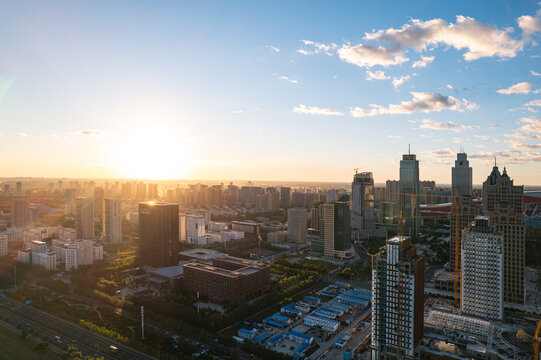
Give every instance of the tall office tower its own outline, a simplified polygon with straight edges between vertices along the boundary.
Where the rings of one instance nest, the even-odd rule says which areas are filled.
[[[12,199],[11,204],[11,227],[25,227],[28,222],[27,216],[28,212],[28,204],[26,196],[19,195],[15,195]]]
[[[351,225],[352,239],[357,240],[374,235],[375,231],[374,197],[374,182],[372,172],[363,172],[361,173],[356,173],[352,182],[351,199]]]
[[[490,217],[493,223],[504,236],[504,301],[519,304],[524,304],[525,300],[525,290],[524,286],[525,278],[525,228],[523,212],[523,186],[514,186],[513,181],[509,177],[505,168],[501,175],[498,168],[495,165],[491,173],[483,184],[483,203],[484,215]]]
[[[336,189],[332,189],[327,191],[327,198],[326,202],[334,202],[338,201],[338,192]]]
[[[324,256],[331,257],[346,258],[350,258],[354,256],[355,252],[352,246],[351,239],[351,220],[350,203],[347,201],[340,201],[338,202],[321,204],[323,222],[321,222],[321,236],[323,240],[324,248]]]
[[[266,210],[269,211],[277,211],[279,208],[279,193],[275,190],[273,191],[267,191],[266,198]]]
[[[58,191],[62,191],[63,189],[63,184],[62,180],[59,180],[57,186]]]
[[[405,219],[404,230],[404,234],[408,235],[415,239],[418,236],[420,227],[420,216],[418,196],[419,194],[419,162],[416,158],[416,155],[408,153],[403,155],[403,158],[400,162],[399,199],[399,207],[401,215]]]
[[[423,335],[424,319],[424,257],[417,254],[417,248],[411,245],[411,237],[397,236],[388,240],[385,248],[372,258],[372,332],[371,337],[372,359],[415,359],[415,349]]]
[[[248,186],[242,186],[239,193],[239,198],[240,202],[245,203],[249,203],[250,201],[250,187]]]
[[[291,206],[298,207],[304,207],[305,205],[305,203],[306,193],[298,191],[294,191],[292,195],[292,201]]]
[[[95,187],[94,190],[94,216],[102,218],[103,214],[103,209],[104,193],[104,189],[101,187]]]
[[[280,192],[280,207],[286,209],[284,208],[288,208],[291,200],[291,188],[289,187],[281,187]]]
[[[16,195],[22,195],[22,182],[18,181],[17,183],[16,181]]]
[[[321,222],[323,221],[323,211],[322,206],[323,202],[314,202],[312,203],[311,212],[311,228],[318,230],[320,230],[321,226]]]
[[[288,208],[288,230],[287,241],[291,243],[304,244],[306,243],[307,227],[307,212],[306,208]]]
[[[75,200],[75,216],[76,230],[78,239],[88,240],[92,240],[95,238],[94,217],[94,209],[93,198],[83,197],[77,197]]]
[[[106,243],[120,243],[122,240],[122,220],[121,203],[121,199],[113,198],[107,198],[103,200],[103,233]]]
[[[142,265],[154,267],[164,267],[178,265],[179,239],[179,223],[178,204],[171,203],[150,201],[139,203],[139,236],[140,240],[139,253],[139,260]]]
[[[490,218],[485,216],[477,216],[473,225],[463,231],[462,250],[462,265],[461,269],[462,289],[460,298],[461,302],[461,310],[464,314],[493,319],[503,319],[503,252],[504,236],[490,222]]]
[[[147,185],[143,182],[138,182],[136,186],[136,199],[139,201],[143,201],[147,199]]]
[[[231,196],[231,203],[232,205],[236,205],[239,201],[240,199],[240,192],[238,186],[237,186],[232,183],[231,183],[227,186],[227,190],[228,192]]]
[[[385,197],[386,201],[390,201],[398,203],[399,199],[399,181],[397,180],[387,180],[386,183],[385,193]]]
[[[481,215],[482,211],[481,203],[475,200],[472,196],[466,195],[460,195],[457,209],[454,202],[451,205],[450,234],[449,248],[450,260],[450,270],[454,272],[455,268],[460,274],[461,254],[461,247],[462,231],[473,223],[477,216]],[[458,250],[458,259],[455,258],[455,250]],[[457,210],[458,210],[458,230],[457,227]],[[460,284],[457,284],[458,290],[460,289]]]
[[[65,215],[70,215],[74,213],[75,209],[75,207],[76,189],[71,189],[67,188],[69,189],[65,189],[65,206],[64,211]]]
[[[1,235],[0,233],[0,257],[3,257],[8,255],[8,239],[7,235]]]
[[[469,161],[467,159],[467,153],[457,153],[457,160],[455,160],[455,165],[452,169],[452,194],[456,196],[457,192],[459,196],[465,195],[469,195],[473,194],[472,179],[472,169],[469,165]]]
[[[3,196],[8,196],[10,193],[10,188],[9,184],[4,184],[3,187]]]

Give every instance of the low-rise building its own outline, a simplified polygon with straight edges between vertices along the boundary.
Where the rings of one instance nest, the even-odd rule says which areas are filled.
[[[53,251],[45,251],[41,252],[32,252],[32,264],[35,265],[39,265],[43,266],[46,270],[56,270],[56,253]]]

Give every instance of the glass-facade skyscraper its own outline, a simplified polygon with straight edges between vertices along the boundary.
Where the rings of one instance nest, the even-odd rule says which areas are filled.
[[[415,159],[417,155],[408,153],[403,155],[403,158],[400,162],[399,195],[399,201],[400,215],[405,219],[404,230],[404,235],[410,236],[415,239],[418,236],[420,227],[420,212],[418,194],[419,196],[419,161]]]
[[[459,196],[472,195],[472,169],[469,165],[469,161],[467,159],[467,153],[458,153],[455,161],[455,165],[452,169],[452,187],[453,195],[459,194]]]

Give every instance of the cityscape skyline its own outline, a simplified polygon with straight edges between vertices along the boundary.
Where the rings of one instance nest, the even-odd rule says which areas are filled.
[[[254,6],[249,3],[158,4],[150,10],[143,4],[127,8],[119,4],[95,3],[92,7],[82,4],[5,2],[0,5],[0,100],[0,151],[18,154],[0,159],[4,176],[172,179],[220,179],[349,181],[353,167],[373,172],[376,183],[399,178],[395,166],[410,143],[420,163],[421,178],[450,184],[450,166],[461,146],[469,156],[475,185],[481,183],[497,157],[499,166],[508,166],[518,184],[541,185],[540,156],[541,121],[538,115],[541,85],[538,38],[541,29],[539,3],[527,1],[511,2],[491,2],[489,9],[481,3],[458,2],[444,5],[420,1],[379,17],[385,5],[350,4],[339,8],[325,3],[296,4],[285,11],[281,3]],[[276,31],[276,21],[285,24]],[[488,42],[474,36],[482,33]]]

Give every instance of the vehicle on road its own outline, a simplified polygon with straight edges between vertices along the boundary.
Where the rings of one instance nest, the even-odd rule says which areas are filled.
[[[116,346],[112,345],[110,345],[109,348],[109,352],[113,353],[117,353],[118,352],[118,348]]]

